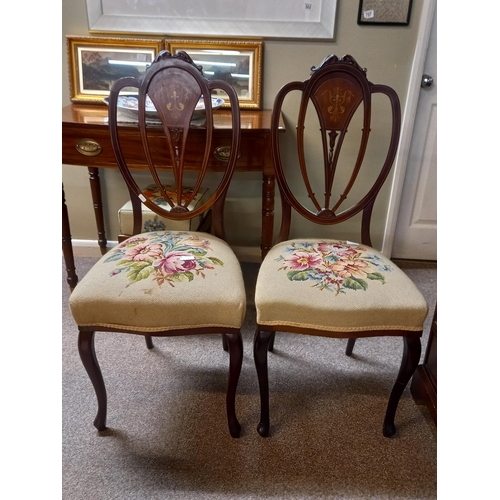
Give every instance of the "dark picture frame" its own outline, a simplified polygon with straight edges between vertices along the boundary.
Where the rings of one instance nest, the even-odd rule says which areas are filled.
[[[360,0],[357,21],[358,25],[396,25],[405,26],[409,25],[411,13],[412,0]]]

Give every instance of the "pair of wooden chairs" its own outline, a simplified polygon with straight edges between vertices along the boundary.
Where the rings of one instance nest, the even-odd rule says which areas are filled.
[[[241,428],[235,412],[235,397],[243,359],[241,328],[246,313],[246,294],[240,264],[224,238],[223,210],[226,194],[235,168],[240,142],[240,120],[237,93],[225,82],[206,79],[185,52],[172,55],[165,51],[160,54],[141,78],[124,78],[114,83],[109,100],[109,128],[117,163],[129,190],[134,214],[134,235],[120,243],[100,259],[74,289],[69,304],[79,330],[78,345],[80,357],[94,387],[99,407],[94,424],[99,431],[106,428],[106,390],[94,347],[95,331],[143,335],[149,349],[155,336],[222,334],[223,348],[230,353],[226,405],[230,436],[239,437]],[[352,56],[329,56],[313,70],[308,81],[285,84],[276,97],[272,120],[272,151],[281,198],[282,220],[278,241],[262,262],[256,286],[257,325],[254,343],[254,358],[260,387],[261,415],[258,431],[263,437],[269,434],[268,352],[273,350],[275,334],[281,331],[348,339],[347,354],[351,354],[356,337],[401,336],[405,343],[400,371],[389,399],[383,429],[386,437],[395,434],[394,418],[398,402],[420,359],[420,340],[428,304],[407,276],[371,245],[369,226],[375,199],[391,169],[397,149],[400,130],[400,108],[397,94],[387,86],[371,84]],[[169,207],[158,206],[142,192],[126,162],[127,128],[117,125],[117,97],[126,86],[139,88],[138,124],[144,147],[144,160],[161,195],[163,188],[158,167],[169,165],[173,171],[177,197],[163,193]],[[207,174],[212,152],[213,112],[209,103],[216,88],[227,93],[231,106],[230,155],[210,198],[192,210],[192,200]],[[329,226],[361,216],[361,239],[359,243],[326,238],[289,238],[293,209],[310,222]],[[213,210],[213,234],[191,231],[156,231],[141,233],[142,203],[163,218],[184,221]],[[289,99],[299,109],[295,136],[298,161],[291,160],[291,150],[282,146],[278,125],[285,101]],[[198,177],[188,196],[182,196],[187,164],[193,160],[185,155],[191,140],[199,148]],[[345,141],[348,126],[359,129],[357,152],[350,168],[341,151],[345,142],[352,158],[353,141]],[[190,125],[192,114],[201,95],[206,103],[206,125],[195,130]],[[372,120],[372,101],[382,96],[390,105],[389,120]],[[163,126],[148,127],[145,110],[146,94],[153,103]],[[368,147],[371,128],[379,125],[389,138],[385,145],[377,132],[375,150]],[[304,180],[305,196],[296,193],[297,178]],[[319,144],[310,147],[313,129],[319,130]],[[341,208],[349,194],[355,201],[346,208]],[[321,186],[321,196],[316,196],[316,186]],[[339,191],[337,183],[345,184]]]

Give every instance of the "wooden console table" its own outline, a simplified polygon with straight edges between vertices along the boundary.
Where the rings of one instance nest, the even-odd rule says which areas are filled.
[[[107,242],[104,224],[103,207],[99,174],[99,168],[117,168],[111,144],[107,122],[108,108],[100,105],[78,105],[74,104],[62,108],[62,164],[88,167],[92,197],[97,228],[98,242],[103,254],[107,251]],[[270,147],[271,119],[271,110],[253,111],[241,110],[241,137],[240,156],[237,162],[236,170],[242,172],[252,172],[261,171],[263,176],[262,195],[262,224],[261,245],[262,257],[266,254],[272,245],[274,213],[275,179]],[[219,110],[215,111],[214,155],[208,167],[215,172],[224,170],[224,149],[229,140],[231,124],[230,111]],[[67,282],[72,289],[78,282],[74,262],[68,213],[63,188],[62,201],[62,244],[67,273]],[[142,148],[137,124],[123,124],[127,138],[127,149],[133,169],[144,170],[148,168],[141,156]],[[196,170],[197,154],[195,147],[189,152],[192,170]],[[158,127],[158,137],[162,136],[162,129]],[[284,124],[281,119],[280,127],[284,130]],[[191,130],[196,139],[196,129]],[[170,169],[167,164],[164,169]]]

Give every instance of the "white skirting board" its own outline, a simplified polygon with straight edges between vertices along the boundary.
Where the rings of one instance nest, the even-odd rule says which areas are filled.
[[[97,258],[101,256],[101,251],[97,241],[73,239],[72,241],[74,257],[95,257]],[[261,261],[261,253],[260,248],[248,246],[231,246],[236,255],[241,262],[260,263]],[[119,242],[108,240],[107,244],[107,248],[111,248]]]

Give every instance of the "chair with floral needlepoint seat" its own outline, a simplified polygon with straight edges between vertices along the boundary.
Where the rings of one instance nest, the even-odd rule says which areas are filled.
[[[254,342],[254,358],[259,381],[261,405],[261,418],[257,429],[260,435],[267,436],[270,430],[269,404],[268,351],[273,351],[276,332],[282,332],[349,339],[345,354],[350,355],[356,338],[387,336],[403,337],[404,349],[400,370],[390,396],[383,426],[383,434],[388,437],[397,432],[394,423],[396,410],[402,393],[417,367],[421,352],[420,338],[428,309],[425,299],[410,279],[392,262],[372,246],[370,235],[370,223],[376,197],[390,172],[398,146],[401,116],[398,96],[390,86],[371,84],[365,72],[351,56],[338,57],[331,55],[312,71],[308,81],[287,83],[275,97],[272,119],[272,153],[282,204],[281,227],[277,242],[268,252],[261,265],[256,283],[255,302],[257,313],[257,326]],[[304,223],[291,240],[292,209],[308,221],[323,226],[333,226],[344,222],[344,234],[351,235],[357,224],[361,223],[361,238],[359,243],[350,241],[351,237],[332,239],[330,233],[322,231],[325,237],[308,237]],[[279,118],[281,113],[297,125],[279,133]],[[294,220],[294,228],[304,220]]]
[[[152,336],[165,336],[222,334],[224,350],[229,351],[229,371],[226,398],[227,420],[231,436],[238,437],[241,429],[235,410],[235,396],[243,358],[241,329],[246,307],[246,296],[240,263],[224,238],[223,209],[227,190],[233,174],[240,145],[240,115],[237,95],[232,87],[224,81],[207,80],[185,51],[173,55],[164,50],[141,77],[119,79],[112,87],[109,100],[109,125],[112,144],[117,163],[130,193],[134,216],[133,235],[113,248],[97,262],[75,288],[70,298],[70,307],[79,331],[78,346],[81,359],[96,392],[99,409],[93,425],[100,431],[106,429],[107,395],[94,347],[95,332],[119,332],[123,334],[144,336],[148,347],[153,348]],[[117,125],[117,100],[121,89],[138,87],[138,124],[143,146],[142,151],[134,151],[133,156],[143,155],[153,184],[168,205],[157,204],[140,188],[127,162],[130,152],[127,148],[127,126]],[[227,137],[231,152],[225,167],[216,180],[210,196],[199,204],[192,204],[207,173],[213,149],[213,111],[210,96],[216,89],[222,89],[228,96],[231,104],[232,124]],[[158,230],[142,233],[142,203],[161,217],[175,221],[187,221],[211,210],[213,215],[213,233],[179,230]],[[204,97],[206,121],[204,126],[190,127],[193,113],[200,97]],[[153,101],[161,124],[147,123],[145,109],[146,95]],[[187,193],[182,190],[184,176],[196,160],[197,178]],[[159,171],[169,167],[173,172],[175,191],[167,193]],[[191,140],[199,146],[199,158],[187,158],[185,152]]]

